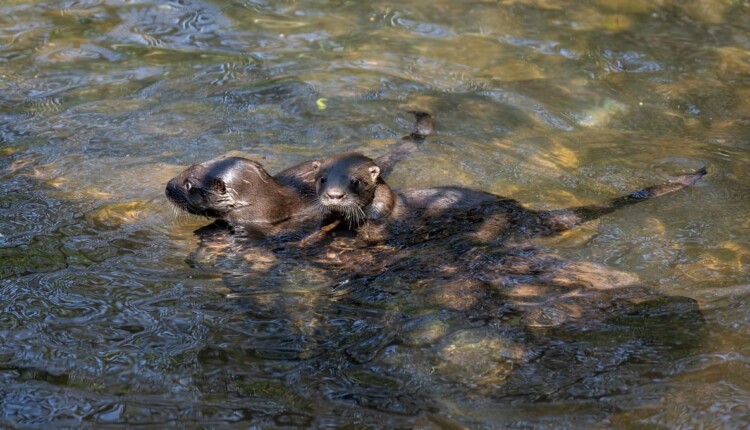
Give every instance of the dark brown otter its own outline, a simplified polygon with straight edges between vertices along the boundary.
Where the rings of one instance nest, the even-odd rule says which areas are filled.
[[[307,161],[282,171],[272,178],[258,162],[240,157],[226,157],[191,166],[167,183],[165,194],[176,207],[189,213],[226,222],[235,229],[240,227],[266,233],[295,230],[303,226],[317,226],[322,218],[315,205],[315,167],[319,161]],[[413,111],[415,118],[415,127],[412,133],[399,139],[396,144],[391,146],[389,153],[377,159],[381,166],[380,175],[390,170],[399,161],[409,155],[426,136],[432,133],[433,121],[430,114]]]
[[[222,220],[233,226],[242,225],[269,232],[285,230],[319,215],[310,209],[312,205],[295,189],[268,174],[260,164],[254,161],[240,157],[226,157],[191,166],[167,183],[166,195],[175,206],[191,214]]]
[[[394,239],[401,245],[427,238],[465,233],[482,242],[492,241],[512,233],[538,235],[551,234],[569,229],[584,222],[595,219],[622,207],[671,193],[694,184],[707,173],[705,168],[662,184],[645,188],[601,205],[593,205],[549,211],[534,211],[525,208],[517,201],[485,192],[458,187],[442,187],[406,190],[398,193],[393,192],[380,176],[377,164],[366,156],[356,153],[346,153],[312,164],[316,171],[316,191],[319,204],[329,212],[329,221],[343,220],[348,229],[357,231],[360,238],[368,242],[379,242]]]

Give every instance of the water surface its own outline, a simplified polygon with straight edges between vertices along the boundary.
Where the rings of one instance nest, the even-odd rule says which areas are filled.
[[[122,425],[237,427],[492,427],[746,427],[750,421],[750,248],[747,164],[750,154],[750,4],[727,0],[574,2],[565,0],[352,2],[83,0],[42,2],[10,0],[0,10],[0,427],[63,427]],[[535,241],[540,253],[638,276],[637,288],[622,291],[622,300],[646,303],[608,316],[615,295],[547,309],[570,316],[602,306],[600,322],[580,321],[564,328],[540,328],[507,312],[504,291],[484,292],[392,272],[364,283],[300,261],[276,261],[273,253],[241,247],[231,240],[206,248],[192,232],[206,221],[175,216],[163,196],[165,182],[189,164],[232,153],[258,159],[272,172],[322,154],[351,150],[377,155],[412,126],[407,109],[426,109],[436,116],[436,133],[387,179],[396,188],[459,184],[509,196],[539,210],[597,202],[707,165],[710,175],[696,188],[617,212],[560,237]],[[422,259],[441,261],[441,247]]]

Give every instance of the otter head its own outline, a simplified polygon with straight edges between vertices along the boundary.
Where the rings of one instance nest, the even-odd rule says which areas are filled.
[[[273,203],[274,188],[281,187],[257,162],[239,157],[226,157],[191,166],[168,182],[165,193],[168,199],[178,208],[192,214],[217,219],[232,221],[239,219],[251,222],[273,222],[273,219],[267,219],[269,215],[268,205]]]
[[[355,153],[346,153],[328,158],[321,162],[314,162],[313,167],[316,173],[315,179],[317,200],[319,204],[329,212],[342,215],[348,220],[357,224],[367,219],[368,206],[372,203],[378,185],[384,184],[380,176],[380,169],[373,160],[361,154]]]

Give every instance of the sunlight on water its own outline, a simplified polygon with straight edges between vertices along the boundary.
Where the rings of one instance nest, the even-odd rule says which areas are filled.
[[[0,4],[0,374],[0,427],[75,427],[117,425],[240,427],[493,428],[508,426],[582,428],[744,428],[750,421],[750,215],[746,162],[750,154],[750,4],[726,0],[574,2],[567,0],[353,2],[235,1],[10,0]],[[436,132],[386,178],[394,188],[457,185],[504,195],[540,210],[595,204],[706,166],[710,174],[694,188],[618,211],[555,237],[491,245],[446,240],[399,249],[342,245],[317,253],[264,246],[223,233],[206,237],[192,233],[208,222],[173,209],[164,196],[164,185],[187,166],[229,153],[254,158],[272,172],[326,154],[348,150],[379,156],[412,127],[412,109],[429,111],[436,117]]]

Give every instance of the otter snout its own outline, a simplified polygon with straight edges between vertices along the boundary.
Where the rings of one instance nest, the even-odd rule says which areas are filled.
[[[342,190],[327,190],[324,195],[327,199],[334,200],[341,200],[346,196],[346,192]]]
[[[183,203],[186,198],[185,194],[186,194],[185,190],[180,186],[180,176],[173,178],[168,182],[165,191],[165,193],[168,199],[172,202],[179,205]]]

